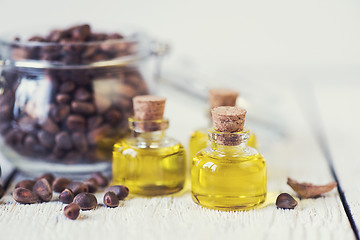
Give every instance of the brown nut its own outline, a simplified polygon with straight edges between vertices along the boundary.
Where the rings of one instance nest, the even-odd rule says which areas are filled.
[[[60,130],[57,124],[53,122],[50,118],[47,118],[42,125],[42,128],[46,131],[50,133],[55,134],[59,132]]]
[[[108,184],[108,179],[100,172],[96,172],[92,174],[91,177],[95,179],[98,183],[99,186],[102,187],[106,187]]]
[[[63,203],[68,204],[72,202],[73,202],[74,196],[73,192],[69,189],[65,189],[60,193],[59,198],[59,200]]]
[[[50,109],[50,115],[54,121],[59,122],[65,119],[69,113],[70,111],[70,107],[66,105],[63,105],[59,106],[54,106],[51,108]]]
[[[76,149],[83,153],[87,152],[88,148],[86,136],[82,133],[76,132],[72,134],[72,141]]]
[[[72,203],[68,205],[64,208],[64,215],[68,218],[72,220],[73,220],[77,219],[78,215],[79,217],[80,209],[79,205],[75,204],[76,203]]]
[[[56,97],[56,101],[60,104],[67,104],[70,100],[71,99],[70,95],[66,94],[58,94]]]
[[[36,181],[40,179],[45,178],[49,183],[51,185],[55,178],[53,174],[49,173],[46,173],[35,179],[35,181]]]
[[[106,206],[111,207],[117,207],[119,204],[119,200],[117,196],[114,192],[110,191],[111,192],[106,192],[103,199],[103,202]]]
[[[91,193],[95,193],[97,191],[98,187],[98,182],[93,178],[91,178],[83,182],[84,184],[88,186],[88,192]]]
[[[78,131],[83,132],[85,129],[85,118],[79,115],[75,115],[75,114],[73,115],[69,115],[67,119],[66,120],[66,124],[67,128],[71,131]]]
[[[59,132],[55,137],[56,147],[57,145],[60,149],[69,150],[71,149],[73,145],[69,134],[67,132],[63,131],[64,132]]]
[[[62,178],[56,178],[53,183],[52,186],[54,192],[58,192],[58,193],[62,192],[71,181],[70,179],[61,177]]]
[[[119,198],[117,199],[122,200],[124,199],[128,196],[129,192],[129,190],[126,186],[122,185],[113,185],[115,186],[111,186],[105,189],[107,190],[104,191],[108,192],[110,191],[115,193],[115,195]]]
[[[43,178],[42,178],[38,180],[37,180],[33,188],[33,192],[38,196],[40,200],[44,202],[48,202],[51,200],[52,196],[52,189],[47,179]]]
[[[74,199],[74,203],[78,204],[82,210],[89,210],[94,209],[97,205],[97,201],[96,197],[92,194],[91,193],[87,193],[83,192],[84,193],[79,193]]]
[[[38,196],[33,192],[31,190],[19,187],[14,190],[13,194],[12,194],[15,201],[19,203],[26,204],[32,204],[37,202],[38,200]]]
[[[276,202],[276,204],[277,208],[288,209],[293,209],[297,206],[297,202],[290,194],[286,193],[282,193],[277,197]]]
[[[38,132],[37,135],[38,138],[40,143],[45,147],[49,149],[53,148],[53,147],[55,143],[55,139],[53,134],[47,132],[47,131],[42,130]]]
[[[95,112],[95,106],[93,104],[86,102],[75,101],[71,103],[71,109],[73,112],[82,114],[89,115]]]
[[[75,196],[79,194],[80,193],[84,192],[88,192],[88,186],[81,182],[72,182],[70,183],[65,187],[71,190]]]
[[[31,180],[23,180],[19,182],[18,182],[15,187],[15,189],[18,188],[24,188],[32,191],[34,184],[35,186],[35,181]]]

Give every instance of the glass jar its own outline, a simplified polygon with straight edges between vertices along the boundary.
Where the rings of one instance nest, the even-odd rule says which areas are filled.
[[[21,170],[29,173],[36,174],[43,172],[78,174],[84,174],[95,171],[110,172],[111,164],[112,147],[114,143],[128,132],[127,120],[132,114],[132,96],[147,94],[154,84],[154,79],[158,69],[154,67],[156,57],[166,52],[166,46],[152,41],[144,34],[137,33],[121,39],[100,40],[92,42],[66,43],[32,42],[9,41],[5,39],[0,39],[0,102],[0,146],[2,154]]]

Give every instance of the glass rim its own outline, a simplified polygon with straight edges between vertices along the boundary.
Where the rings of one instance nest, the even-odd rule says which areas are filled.
[[[130,117],[128,120],[129,127],[130,129],[135,131],[136,132],[147,132],[160,131],[168,129],[169,125],[169,120],[166,118],[155,120],[140,120],[133,118],[135,117]]]
[[[242,131],[238,132],[223,132],[217,131],[213,128],[210,128],[208,131],[209,134],[216,134],[231,135],[243,135],[250,134],[250,130],[248,128],[244,128]]]
[[[51,42],[29,41],[17,41],[14,39],[10,39],[10,34],[5,32],[0,34],[0,67],[5,66],[20,68],[47,69],[81,69],[111,67],[119,67],[133,65],[152,56],[161,56],[167,54],[170,48],[168,44],[152,38],[144,31],[137,30],[125,35],[120,39],[107,39],[99,41],[79,42]],[[119,46],[123,44],[130,44],[134,45],[135,51],[101,60],[92,60],[76,63],[67,63],[61,60],[50,60],[34,59],[26,57],[19,59],[15,59],[11,56],[11,52],[17,49],[35,48],[39,52],[43,47],[46,51],[47,48],[61,49],[69,47],[82,47],[86,48],[89,47],[110,48]]]
[[[208,137],[209,139],[212,143],[220,145],[235,146],[239,145],[248,141],[250,137],[250,132],[249,130],[245,128],[240,132],[221,132],[217,131],[213,128],[208,130]]]
[[[13,47],[15,46],[24,47],[55,47],[70,46],[68,45],[75,46],[93,46],[100,45],[105,43],[114,44],[122,43],[135,42],[139,40],[140,39],[139,34],[141,33],[137,33],[130,36],[126,36],[120,39],[108,39],[99,41],[79,42],[62,42],[64,43],[56,42],[51,42],[29,41],[22,41],[10,40],[6,39],[5,35],[4,34],[0,35],[0,44]]]

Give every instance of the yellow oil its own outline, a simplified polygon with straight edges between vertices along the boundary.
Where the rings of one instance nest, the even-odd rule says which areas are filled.
[[[255,208],[266,200],[266,170],[264,158],[255,149],[247,147],[240,151],[238,147],[222,146],[222,151],[218,151],[211,148],[207,148],[199,152],[193,159],[191,169],[192,197],[194,201],[202,206],[213,209],[224,210],[247,210]]]
[[[151,146],[156,144],[146,144],[146,146],[138,146],[131,141],[124,139],[114,145],[113,158],[113,184],[122,184],[127,186],[131,193],[146,196],[154,196],[174,193],[180,191],[184,186],[186,170],[186,156],[184,148],[180,143],[165,147]]]
[[[201,150],[209,146],[210,140],[209,142],[208,135],[208,130],[206,129],[201,129],[193,132],[190,138],[189,145],[189,158],[191,162],[193,158],[200,150]],[[253,148],[258,149],[258,147],[257,138],[255,134],[251,133],[249,139],[247,143],[248,146]]]

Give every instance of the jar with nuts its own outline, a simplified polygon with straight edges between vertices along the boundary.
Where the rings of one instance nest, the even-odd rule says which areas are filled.
[[[132,98],[137,95],[147,94],[156,74],[156,69],[151,67],[157,53],[163,54],[165,48],[159,44],[155,45],[162,51],[156,52],[153,43],[144,34],[138,33],[126,34],[94,32],[88,24],[83,24],[64,29],[56,29],[45,35],[36,35],[24,40],[22,36],[11,40],[4,38],[0,38],[0,132],[1,138],[0,145],[1,151],[16,167],[31,174],[46,172],[81,174],[97,171],[110,172],[112,145],[128,132],[127,120],[132,114]]]

